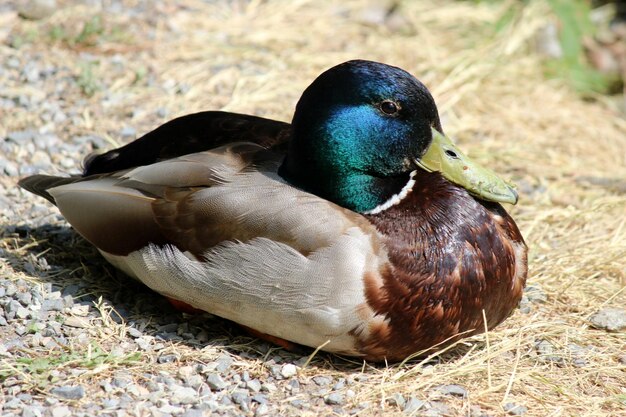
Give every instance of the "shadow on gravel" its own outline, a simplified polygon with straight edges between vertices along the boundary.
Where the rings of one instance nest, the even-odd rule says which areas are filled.
[[[21,224],[6,227],[0,234],[0,241],[5,249],[0,254],[15,272],[21,272],[27,275],[29,280],[48,285],[51,291],[59,291],[63,297],[70,295],[76,305],[88,306],[91,313],[98,313],[97,306],[105,304],[112,308],[111,319],[119,324],[123,322],[129,326],[128,337],[135,339],[151,335],[158,341],[176,343],[199,349],[208,346],[215,346],[241,358],[275,360],[277,355],[283,360],[304,364],[314,350],[303,346],[291,352],[249,336],[243,329],[233,322],[207,313],[189,314],[176,310],[165,298],[111,266],[93,246],[67,226],[47,224],[36,226]],[[348,371],[361,370],[365,364],[356,358],[343,357],[319,351],[308,366]],[[462,344],[454,349],[429,361],[428,364],[459,359],[470,347]],[[385,367],[385,364],[367,364],[376,367]],[[420,362],[417,358],[409,363]]]

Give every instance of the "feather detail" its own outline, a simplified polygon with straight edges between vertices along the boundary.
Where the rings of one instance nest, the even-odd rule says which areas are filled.
[[[418,351],[428,352],[465,336],[483,332],[483,313],[490,329],[505,319],[518,304],[527,275],[527,250],[518,228],[500,205],[473,198],[467,190],[486,200],[516,202],[516,192],[491,172],[474,165],[471,170],[443,133],[433,97],[421,82],[402,69],[370,61],[357,60],[344,63],[324,72],[305,90],[297,105],[293,125],[251,116],[220,112],[203,112],[174,119],[126,146],[85,159],[84,177],[59,178],[39,175],[21,180],[19,185],[53,202],[81,236],[92,242],[110,263],[169,298],[234,321],[267,336],[376,361],[401,360]]]

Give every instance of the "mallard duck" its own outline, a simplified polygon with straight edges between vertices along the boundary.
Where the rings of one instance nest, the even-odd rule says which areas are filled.
[[[269,340],[303,345],[374,361],[398,361],[418,352],[423,353],[496,326],[511,314],[521,297],[527,274],[527,248],[515,223],[499,203],[517,203],[518,196],[512,187],[492,172],[470,161],[443,132],[435,102],[425,85],[401,68],[359,59],[340,64],[324,72],[302,93],[291,124],[245,115],[221,112],[203,112],[174,119],[126,146],[86,159],[83,176],[65,178],[37,175],[20,180],[20,186],[53,202],[77,232],[94,245],[111,264],[182,306],[202,310],[236,322]]]

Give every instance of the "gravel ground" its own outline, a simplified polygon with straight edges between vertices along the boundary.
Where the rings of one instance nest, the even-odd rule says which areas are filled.
[[[207,314],[191,316],[176,311],[161,297],[110,267],[91,246],[79,237],[46,201],[16,188],[17,178],[36,173],[78,173],[83,155],[110,147],[114,143],[124,143],[170,118],[180,108],[169,109],[167,97],[188,94],[189,84],[156,77],[150,68],[145,71],[133,67],[133,54],[98,53],[88,50],[78,52],[82,67],[28,45],[28,31],[13,31],[7,26],[0,33],[7,43],[0,46],[0,120],[12,120],[0,127],[0,415],[10,417],[125,415],[183,416],[366,415],[390,414],[436,416],[460,415],[461,403],[466,416],[524,415],[533,404],[508,401],[497,412],[469,402],[470,388],[452,383],[430,387],[427,392],[408,392],[397,386],[381,390],[375,402],[360,396],[361,389],[373,380],[384,380],[385,366],[373,366],[320,353],[309,363],[311,350],[291,353],[249,337],[235,325]],[[541,365],[586,368],[600,353],[596,347],[573,343],[559,346],[539,336],[527,354]],[[111,80],[136,77],[141,86],[160,92],[166,99],[127,107],[131,94],[89,75],[91,65],[103,65]],[[150,22],[151,2],[109,2],[103,11]],[[626,327],[625,310],[608,307],[592,317],[591,325],[614,333]],[[518,313],[529,318],[544,308],[549,296],[538,284],[529,286]],[[45,7],[55,1],[23,1],[21,14],[39,19],[53,12]],[[15,22],[17,2],[0,4],[0,22]],[[93,130],[93,119],[107,116],[116,126]],[[429,376],[437,361],[420,364],[419,372]],[[99,2],[85,2],[87,9]],[[626,355],[618,360],[626,366]]]
[[[318,357],[330,367],[321,375],[302,372],[311,351],[293,354],[248,337],[235,326],[211,315],[189,316],[173,310],[162,297],[133,282],[106,264],[97,252],[72,231],[60,215],[46,201],[16,188],[17,178],[36,173],[78,173],[83,155],[111,146],[104,137],[88,134],[67,134],[84,126],[85,99],[68,99],[68,94],[84,88],[73,67],[62,65],[34,48],[11,49],[5,46],[0,64],[0,112],[28,114],[21,129],[3,128],[0,143],[0,215],[3,223],[0,273],[0,378],[2,389],[0,412],[6,417],[125,415],[185,416],[218,415],[353,415],[372,408],[369,402],[354,402],[355,390],[369,378],[360,365],[322,354]],[[421,411],[432,417],[450,413],[445,398],[467,396],[467,391],[459,385],[440,386],[433,395],[441,400],[425,402],[412,395],[394,394],[387,400],[386,409],[411,414]],[[105,108],[120,97],[106,91],[106,85],[95,81],[102,98],[98,104]],[[110,134],[122,143],[137,136],[136,128],[126,126]],[[168,110],[160,106],[144,122],[167,119]],[[109,8],[126,13],[139,12],[114,1]],[[22,9],[24,15],[39,16],[48,12]],[[129,63],[119,56],[112,59],[119,68]],[[1,8],[6,15],[15,11],[10,4]],[[98,58],[87,54],[82,57],[90,61]],[[345,371],[332,372],[334,365]]]

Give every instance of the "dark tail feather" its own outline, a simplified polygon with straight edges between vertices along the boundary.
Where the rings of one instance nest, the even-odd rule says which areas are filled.
[[[27,191],[45,198],[53,204],[56,205],[54,198],[48,192],[48,190],[55,187],[80,181],[83,178],[78,176],[72,177],[60,177],[45,175],[34,175],[25,178],[19,181],[18,185]]]

